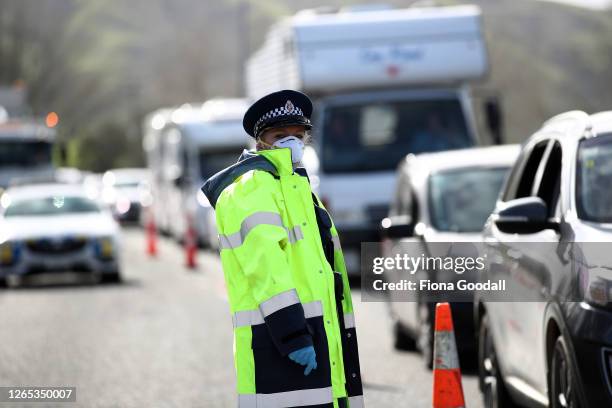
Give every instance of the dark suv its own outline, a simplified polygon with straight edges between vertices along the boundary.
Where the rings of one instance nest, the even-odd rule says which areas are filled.
[[[485,250],[489,264],[482,279],[507,279],[513,293],[495,298],[477,294],[475,301],[476,321],[479,339],[479,365],[480,383],[486,406],[505,407],[519,405],[533,407],[612,407],[612,116],[612,111],[592,115],[576,111],[559,115],[548,121],[524,145],[484,231]]]

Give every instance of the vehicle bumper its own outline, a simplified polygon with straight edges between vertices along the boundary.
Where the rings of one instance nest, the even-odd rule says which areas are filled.
[[[612,311],[596,308],[584,303],[579,303],[579,312],[568,314],[568,325],[571,333],[573,346],[583,389],[589,407],[597,407],[612,406],[612,329]]]
[[[116,257],[110,259],[104,260],[97,258],[91,245],[80,250],[58,254],[46,254],[34,253],[24,249],[17,263],[6,266],[7,265],[0,266],[0,277],[4,277],[12,275],[21,275],[19,276],[56,272],[72,272],[109,273],[116,273],[119,269],[119,261]]]

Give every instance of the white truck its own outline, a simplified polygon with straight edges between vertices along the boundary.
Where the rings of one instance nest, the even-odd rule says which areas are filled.
[[[39,123],[23,119],[6,119],[6,121],[0,120],[0,193],[9,186],[18,181],[38,179],[51,179],[54,175],[54,168],[52,160],[52,153],[56,135],[54,131]]]
[[[148,210],[143,210],[144,218],[152,214],[159,230],[181,240],[185,237],[187,222],[191,222],[200,243],[206,246],[216,246],[217,238],[213,210],[200,189],[204,181],[217,172],[236,162],[243,149],[249,147],[250,138],[242,129],[242,118],[248,106],[244,99],[213,99],[201,104],[186,104],[176,108],[161,109],[151,113],[145,118],[143,128],[143,147],[145,151],[147,166],[150,170],[152,202]]]
[[[395,182],[395,171],[400,160],[408,154],[468,147],[484,142],[485,137],[478,129],[474,99],[469,83],[484,77],[488,72],[488,61],[481,21],[481,11],[475,6],[457,6],[403,9],[319,11],[305,10],[281,21],[271,28],[263,44],[246,63],[245,80],[248,98],[254,99],[280,89],[296,89],[306,93],[316,102],[313,117],[314,146],[319,160],[320,196],[332,214],[341,235],[349,272],[358,273],[360,242],[379,241],[378,230],[380,220],[386,216]],[[497,143],[501,138],[499,128],[501,120],[497,104],[489,100],[485,111],[490,115],[484,118]]]
[[[53,150],[56,139],[56,134],[54,130],[47,127],[39,120],[29,116],[30,110],[27,104],[27,94],[25,88],[0,86],[0,195],[9,185],[27,180],[38,179],[50,179],[54,177],[54,167],[52,162]]]

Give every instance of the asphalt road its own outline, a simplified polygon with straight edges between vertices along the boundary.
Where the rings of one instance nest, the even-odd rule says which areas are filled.
[[[234,373],[232,354],[232,328],[219,259],[215,254],[201,250],[198,256],[199,268],[195,271],[185,270],[183,254],[178,246],[168,240],[160,240],[160,255],[154,259],[146,257],[144,236],[140,230],[131,229],[123,231],[124,280],[121,284],[95,285],[82,278],[65,275],[0,292],[0,386],[76,386],[77,403],[32,403],[0,403],[0,407],[236,407]],[[353,294],[367,407],[431,407],[432,375],[424,366],[418,354],[394,351],[392,344],[390,324],[384,303],[363,303],[358,289]],[[468,408],[482,407],[476,375],[463,375],[463,384]]]

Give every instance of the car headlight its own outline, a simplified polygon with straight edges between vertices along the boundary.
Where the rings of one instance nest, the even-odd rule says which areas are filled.
[[[608,280],[602,279],[595,279],[590,281],[586,289],[585,294],[585,300],[589,303],[596,305],[605,307],[610,305],[611,300],[612,302],[612,286]]]
[[[589,304],[602,307],[612,307],[612,281],[596,273],[590,273],[586,268],[581,268],[581,275],[583,298]]]
[[[0,265],[11,265],[17,262],[20,254],[20,246],[17,242],[6,241],[0,245]]]
[[[131,206],[131,202],[126,198],[121,198],[117,199],[115,206],[115,208],[118,214],[123,215],[127,213],[130,210]]]
[[[111,237],[102,237],[95,240],[95,253],[98,258],[106,260],[113,259],[115,255],[114,243]]]

